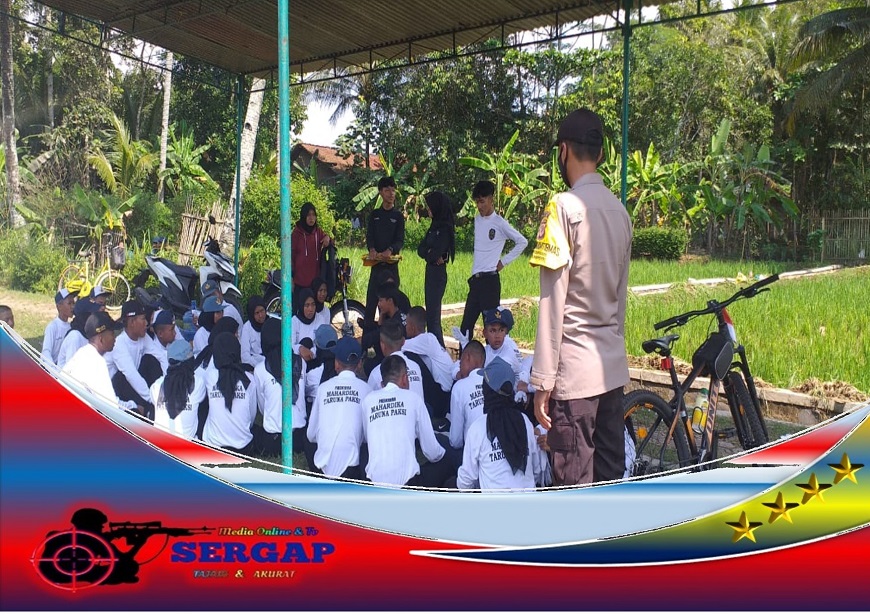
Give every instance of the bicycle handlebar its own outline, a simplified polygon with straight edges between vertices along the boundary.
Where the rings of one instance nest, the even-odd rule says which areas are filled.
[[[767,289],[763,288],[779,279],[779,274],[774,274],[738,291],[728,299],[720,303],[714,300],[708,301],[708,307],[702,310],[698,310],[690,311],[654,324],[654,329],[657,330],[685,325],[690,320],[698,316],[717,313],[735,301],[742,298],[751,298]]]

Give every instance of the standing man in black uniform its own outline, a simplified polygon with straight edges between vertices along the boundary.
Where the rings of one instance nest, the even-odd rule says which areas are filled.
[[[398,255],[403,246],[405,230],[404,216],[401,212],[394,209],[396,194],[396,183],[392,177],[386,176],[378,181],[378,191],[382,201],[382,207],[373,211],[369,217],[366,236],[369,259],[386,258]],[[383,282],[392,279],[398,288],[400,282],[399,277],[398,263],[380,262],[372,265],[367,291],[364,330],[371,330],[374,325],[374,317],[377,305],[377,290]]]

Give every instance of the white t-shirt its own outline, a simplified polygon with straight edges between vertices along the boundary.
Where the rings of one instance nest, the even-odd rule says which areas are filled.
[[[446,349],[441,346],[434,334],[426,332],[405,341],[402,350],[418,354],[424,362],[435,380],[444,392],[449,392],[453,384],[452,370],[454,362]]]
[[[62,320],[56,316],[46,327],[43,340],[41,355],[43,359],[54,365],[58,364],[59,353],[64,338],[71,328],[70,323]]]
[[[271,434],[278,434],[282,432],[283,420],[283,397],[282,384],[275,379],[266,369],[265,359],[253,369],[257,384],[256,389],[257,406],[263,417],[263,430]],[[293,429],[304,427],[306,422],[304,406],[300,416],[298,404],[293,407],[291,416]]]
[[[206,390],[202,370],[197,369],[194,373],[194,385],[192,391],[188,394],[187,401],[183,409],[174,419],[170,418],[165,401],[161,396],[161,392],[165,377],[158,378],[150,388],[152,402],[155,408],[155,415],[154,424],[180,437],[191,440],[196,437],[198,426],[198,411],[199,405],[206,395]]]
[[[485,344],[485,366],[489,364],[495,357],[499,357],[510,365],[518,381],[521,371],[521,365],[523,358],[515,341],[508,335],[506,335],[503,344],[498,350],[494,350],[489,344]]]
[[[193,352],[194,356],[198,356],[203,349],[208,345],[210,336],[210,331],[201,326],[196,332],[193,339]]]
[[[393,383],[389,383],[384,388],[373,392],[366,396],[363,403],[364,430],[369,452],[369,461],[366,467],[366,474],[375,483],[403,485],[421,471],[416,456],[415,440],[419,439],[423,453],[430,462],[438,462],[446,452],[436,439],[431,421],[422,399],[414,392],[400,388]]]
[[[422,377],[418,364],[399,351],[392,354],[400,356],[404,359],[407,366],[410,390],[418,395],[422,401],[424,398],[424,393]],[[368,384],[372,391],[376,391],[382,388],[382,380],[381,367],[379,363],[371,372],[368,380]]]
[[[528,241],[505,220],[498,214],[494,212],[486,217],[477,214],[474,219],[474,243],[472,275],[479,273],[496,271],[499,259],[505,267],[520,255],[527,246]],[[507,239],[514,242],[514,246],[508,254],[501,256]]]
[[[468,429],[462,463],[457,476],[457,488],[466,490],[479,488],[484,491],[495,490],[534,490],[536,475],[540,474],[539,457],[536,453],[538,449],[531,424],[526,416],[522,415],[525,427],[529,453],[525,472],[513,473],[509,463],[504,456],[497,437],[491,442],[487,436],[486,416],[482,415]]]
[[[169,365],[168,356],[168,351],[167,347],[163,346],[159,339],[155,335],[153,338],[146,334],[145,338],[146,348],[146,352],[158,358],[160,362],[162,371],[165,375]]]
[[[223,316],[232,318],[238,322],[239,328],[243,327],[243,320],[241,315],[238,309],[231,303],[224,301],[224,305]]]
[[[459,449],[463,447],[467,431],[476,419],[483,415],[483,371],[479,369],[470,373],[467,377],[457,381],[451,392],[449,443],[454,448]]]
[[[331,324],[330,307],[325,305],[323,309],[319,312],[315,313],[313,324],[315,331],[321,324]]]
[[[62,369],[66,364],[79,349],[89,342],[79,331],[71,329],[63,339],[59,350],[57,366]]]
[[[219,372],[215,365],[211,364],[204,371],[205,384],[209,401],[209,411],[203,432],[203,441],[214,446],[242,449],[250,443],[253,437],[251,427],[257,412],[256,385],[256,376],[251,372],[246,372],[250,381],[248,387],[244,387],[241,381],[237,382],[231,411],[226,408],[225,398],[217,387]]]
[[[112,400],[122,407],[128,409],[136,409],[137,403],[130,401],[120,401],[116,395],[111,380],[108,367],[104,358],[92,344],[88,343],[77,351],[64,366],[63,372],[74,378],[93,392],[100,395],[108,400]]]
[[[305,324],[294,315],[291,320],[292,332],[291,338],[293,354],[299,354],[300,345],[300,341],[308,337],[313,343],[315,339],[315,332],[318,325],[314,319],[310,324]],[[311,351],[316,357],[316,346],[312,346]]]
[[[240,336],[241,354],[242,362],[255,366],[265,360],[262,350],[261,343],[261,333],[254,329],[250,321],[248,321],[242,327]]]
[[[364,438],[364,431],[362,401],[371,393],[371,389],[350,370],[344,370],[318,387],[310,417],[307,432],[308,440],[318,445],[314,458],[315,465],[328,476],[340,476],[348,467],[358,465],[360,447]]]
[[[119,371],[124,375],[130,385],[143,400],[150,400],[150,390],[144,378],[139,374],[138,370],[142,359],[145,354],[151,354],[160,361],[161,358],[148,335],[134,341],[124,331],[118,336],[113,350],[105,355],[105,359],[112,377]],[[164,349],[162,354],[166,354]]]

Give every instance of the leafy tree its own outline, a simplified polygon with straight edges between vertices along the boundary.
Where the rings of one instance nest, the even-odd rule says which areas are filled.
[[[193,133],[183,120],[178,127],[174,124],[170,127],[169,134],[170,142],[167,147],[167,155],[168,165],[163,177],[173,195],[192,194],[208,188],[217,189],[217,185],[200,164],[201,159],[209,149],[209,145],[196,146],[193,139]]]
[[[150,150],[149,144],[132,139],[126,126],[120,118],[112,113],[108,119],[112,127],[104,132],[102,139],[96,141],[88,160],[110,192],[126,199],[142,186],[157,163],[157,155]]]

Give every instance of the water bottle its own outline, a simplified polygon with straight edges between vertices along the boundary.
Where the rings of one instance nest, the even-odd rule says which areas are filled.
[[[699,435],[703,432],[705,427],[709,408],[709,390],[703,387],[696,396],[693,409],[691,424],[693,431]]]
[[[192,300],[190,310],[186,311],[183,317],[183,323],[182,336],[188,341],[192,340],[197,328],[195,321],[196,300]]]

